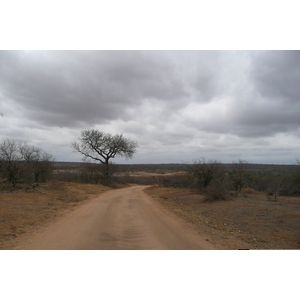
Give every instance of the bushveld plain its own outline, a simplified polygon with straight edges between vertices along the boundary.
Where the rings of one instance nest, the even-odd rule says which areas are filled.
[[[74,163],[55,163],[52,177],[49,181],[29,186],[21,182],[14,187],[2,184],[0,198],[0,249],[11,249],[17,244],[19,239],[31,234],[37,230],[44,227],[97,196],[109,190],[122,188],[134,185],[150,185],[145,190],[149,197],[164,209],[168,210],[201,233],[205,234],[212,243],[216,245],[217,249],[300,249],[300,196],[287,193],[288,184],[292,179],[289,175],[295,168],[291,166],[261,165],[248,165],[248,170],[252,177],[248,185],[237,191],[231,186],[223,199],[210,199],[206,194],[201,192],[188,174],[186,165],[182,164],[150,165],[125,165],[115,166],[114,181],[109,187],[91,181],[95,172],[90,170],[88,174],[86,165]],[[230,176],[231,172],[226,165],[227,170],[226,176]]]

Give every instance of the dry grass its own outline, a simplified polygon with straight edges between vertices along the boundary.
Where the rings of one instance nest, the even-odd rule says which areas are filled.
[[[281,197],[275,202],[268,201],[267,195],[251,190],[246,190],[238,196],[224,201],[206,202],[204,196],[193,193],[188,189],[177,188],[150,187],[145,191],[156,200],[182,218],[196,226],[199,230],[211,236],[211,240],[220,245],[224,249],[242,249],[246,248],[257,249],[300,249],[300,197]]]
[[[0,249],[5,249],[6,242],[15,238],[27,232],[60,216],[66,212],[89,199],[106,191],[111,189],[111,188],[100,185],[73,183],[55,182],[41,184],[38,188],[25,191],[25,186],[19,186],[14,191],[1,189],[0,196]]]

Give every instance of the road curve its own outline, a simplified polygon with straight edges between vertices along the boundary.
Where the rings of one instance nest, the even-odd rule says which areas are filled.
[[[14,249],[33,250],[188,250],[215,249],[213,245],[207,241],[188,225],[183,221],[165,209],[153,200],[143,191],[146,186],[134,186],[132,187],[108,191],[76,209],[34,235],[15,246]]]

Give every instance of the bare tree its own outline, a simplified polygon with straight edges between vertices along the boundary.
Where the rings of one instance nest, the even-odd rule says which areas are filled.
[[[18,149],[18,144],[15,140],[6,138],[7,139],[3,139],[2,143],[0,145],[0,151],[1,169],[3,178],[12,184],[12,186],[15,186],[17,182],[21,170],[21,166],[20,162],[21,158]]]
[[[35,181],[46,181],[47,176],[51,173],[52,169],[51,161],[53,161],[52,156],[45,152],[40,148],[29,145],[25,142],[18,141],[11,139],[5,138],[0,144],[0,153],[1,169],[2,177],[13,185],[14,187],[18,181],[24,181],[28,183]]]
[[[138,144],[134,141],[124,137],[120,134],[113,135],[96,130],[86,130],[82,131],[80,137],[74,142],[72,144],[74,151],[83,154],[85,159],[90,159],[98,161],[105,165],[104,178],[104,182],[102,183],[108,184],[111,178],[109,169],[109,165],[110,159],[114,158],[117,156],[124,157],[127,159],[133,157],[137,150]]]
[[[46,182],[46,181],[51,175],[53,170],[53,166],[52,163],[54,160],[54,158],[49,154],[41,150],[39,154],[38,160],[35,162],[34,169],[35,182]]]
[[[248,162],[244,160],[240,159],[239,160],[238,162],[233,164],[233,169],[231,173],[230,171],[230,177],[232,181],[233,186],[237,195],[245,185],[247,181],[248,177],[247,176],[248,166]]]
[[[270,185],[269,186],[267,190],[267,197],[269,201],[273,201],[276,202],[281,194],[282,191],[284,187],[283,181],[283,177],[279,178],[274,178],[272,182],[268,184]]]
[[[26,166],[28,177],[33,174],[35,183],[40,181],[45,182],[47,178],[50,174],[52,170],[52,163],[54,159],[51,155],[41,149],[41,148],[29,145],[25,141],[24,143],[20,143],[19,150],[23,161]]]
[[[202,159],[197,159],[192,162],[194,163],[192,166],[189,171],[190,175],[197,180],[197,184],[200,189],[200,190],[205,191],[208,186],[212,180],[220,176],[222,172],[221,167],[221,163],[216,160],[208,160],[208,161],[204,158],[200,158]]]

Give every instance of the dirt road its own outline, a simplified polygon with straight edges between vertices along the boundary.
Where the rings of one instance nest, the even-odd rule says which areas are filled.
[[[34,236],[28,237],[15,246],[14,249],[49,250],[90,250],[135,250],[149,250],[153,249],[162,250],[182,249],[180,250],[207,249],[215,249],[215,247],[210,243],[194,229],[171,213],[166,210],[144,193],[145,186],[135,186],[127,188],[109,191],[91,200],[87,203],[77,208],[54,223],[36,233]]]

